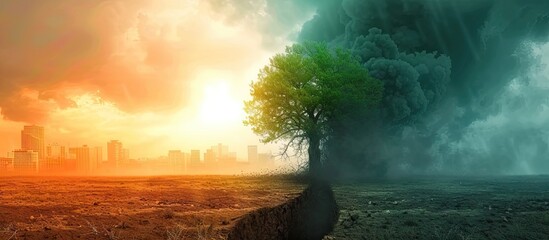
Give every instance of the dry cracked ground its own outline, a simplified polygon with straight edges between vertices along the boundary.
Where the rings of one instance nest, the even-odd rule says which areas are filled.
[[[230,228],[240,216],[261,207],[272,207],[297,196],[304,186],[278,177],[185,176],[179,177],[92,177],[88,178],[66,177],[10,177],[0,178],[0,239],[181,239],[222,239],[227,235]]]

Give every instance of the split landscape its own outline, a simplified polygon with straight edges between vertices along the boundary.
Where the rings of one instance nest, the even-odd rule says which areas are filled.
[[[160,177],[96,177],[92,178],[76,177],[48,177],[44,178],[18,177],[2,179],[0,201],[0,239],[225,239],[238,219],[249,212],[264,207],[273,207],[298,196],[305,186],[294,178],[280,177],[204,176]],[[517,176],[509,177],[444,178],[434,181],[429,178],[414,178],[378,181],[335,183],[333,188],[340,210],[339,219],[331,233],[323,239],[544,239],[549,233],[549,176]]]
[[[20,1],[0,0],[0,154],[0,183],[0,240],[31,239],[225,239],[229,240],[438,239],[549,239],[549,0],[255,0],[160,0],[156,1],[76,0]]]

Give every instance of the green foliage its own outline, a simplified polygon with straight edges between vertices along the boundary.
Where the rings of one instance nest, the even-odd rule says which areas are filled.
[[[302,147],[305,142],[311,144],[311,140],[316,139],[321,142],[328,138],[332,130],[330,122],[354,112],[365,112],[375,108],[381,100],[383,87],[380,81],[370,77],[366,69],[359,63],[358,59],[347,50],[339,49],[332,50],[325,43],[307,42],[287,47],[284,53],[276,55],[270,59],[270,63],[261,70],[256,81],[251,84],[251,100],[245,102],[245,109],[247,116],[244,124],[252,127],[253,131],[260,136],[265,143],[281,140],[287,140],[287,146]]]

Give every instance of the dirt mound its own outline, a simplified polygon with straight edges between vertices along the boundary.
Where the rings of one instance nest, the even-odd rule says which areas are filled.
[[[314,183],[304,190],[301,195],[278,206],[270,208],[262,208],[243,216],[234,226],[228,236],[228,240],[247,239],[281,239],[312,240],[321,239],[333,230],[333,226],[338,221],[339,211],[331,187],[325,183]]]

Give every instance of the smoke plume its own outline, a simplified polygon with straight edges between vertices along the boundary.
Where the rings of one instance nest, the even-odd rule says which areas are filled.
[[[383,81],[386,89],[378,120],[364,120],[364,124],[356,126],[355,133],[327,143],[327,147],[333,154],[330,158],[337,158],[351,169],[363,169],[357,173],[386,173],[515,174],[549,173],[549,130],[549,98],[544,55],[548,49],[545,45],[549,39],[549,2],[541,0],[491,0],[469,1],[433,0],[345,0],[324,2],[319,5],[315,16],[303,26],[299,40],[325,41],[334,46],[348,48],[360,57],[371,75]]]

